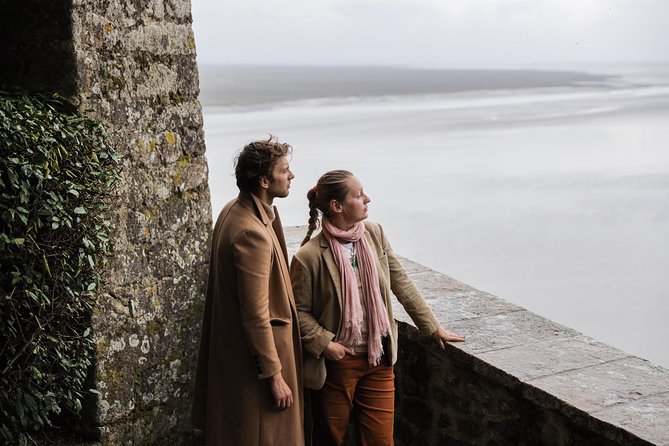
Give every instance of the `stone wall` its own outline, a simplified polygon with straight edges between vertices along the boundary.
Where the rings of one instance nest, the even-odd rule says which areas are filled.
[[[199,89],[189,0],[153,1],[96,1],[76,0],[72,11],[74,52],[77,63],[77,88],[82,110],[92,109],[94,116],[110,123],[113,135],[125,156],[122,183],[119,187],[115,260],[106,277],[107,287],[95,314],[93,328],[98,350],[95,383],[101,393],[98,416],[103,445],[159,444],[190,430],[189,418],[192,380],[197,349],[208,256],[208,240],[211,229],[211,215],[201,111],[197,98]]]
[[[85,431],[104,445],[140,445],[161,444],[190,434],[190,401],[208,259],[208,240],[212,226],[201,109],[197,98],[199,92],[190,0],[29,0],[14,2],[2,0],[0,71],[2,86],[46,92],[60,92],[75,101],[83,113],[106,123],[118,151],[123,154],[121,181],[115,193],[115,255],[104,277],[106,282],[93,316],[92,329],[97,348],[93,375],[99,398],[85,407]]]
[[[599,432],[590,426],[576,422],[560,410],[559,404],[543,406],[528,399],[520,382],[507,387],[487,374],[476,373],[472,363],[474,359],[453,349],[444,354],[419,335],[415,329],[406,323],[401,324],[400,362],[396,366],[397,412],[395,435],[397,446],[412,445],[600,445],[605,446],[618,445],[647,444],[622,431],[617,441],[614,427],[608,433],[600,427]]]
[[[396,366],[396,442],[398,446],[413,445],[669,445],[669,370],[587,337],[580,333],[404,258],[403,263],[444,327],[467,337],[467,342],[448,344],[445,352],[438,350],[431,341],[421,336],[397,302],[394,313],[400,322],[399,360]]]

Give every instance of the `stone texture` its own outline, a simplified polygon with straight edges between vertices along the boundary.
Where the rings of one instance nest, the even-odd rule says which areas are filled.
[[[551,339],[547,341],[520,345],[520,346],[490,351],[477,356],[495,367],[502,369],[521,380],[526,381],[558,373],[601,364],[630,356],[626,353],[607,345],[583,336],[579,336],[572,338]]]
[[[569,402],[580,409],[589,412],[594,412],[614,405],[627,404],[643,398],[661,394],[669,393],[669,371],[658,366],[654,366],[647,361],[636,357],[629,357],[591,366],[586,365],[565,372],[553,374],[529,381],[533,386],[541,389],[561,399]]]
[[[189,418],[192,385],[208,259],[208,241],[211,228],[211,216],[204,143],[193,35],[190,26],[190,2],[184,1],[135,3],[78,1],[73,6],[73,27],[78,93],[82,110],[91,109],[94,116],[108,123],[113,140],[124,155],[122,175],[116,198],[118,204],[115,258],[106,277],[109,300],[102,299],[94,315],[93,326],[97,345],[96,386],[101,393],[97,420],[104,445],[160,444],[189,437],[191,433]]]
[[[604,421],[630,431],[640,437],[646,439],[653,444],[660,445],[669,445],[669,393],[663,393],[636,400],[630,403],[625,403],[606,408],[599,411],[595,411],[593,415]]]

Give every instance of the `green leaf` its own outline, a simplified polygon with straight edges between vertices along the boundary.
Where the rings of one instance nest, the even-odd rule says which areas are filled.
[[[30,411],[35,412],[39,411],[36,403],[34,399],[30,394],[26,393],[25,392],[24,397],[27,405]]]
[[[49,265],[49,264],[45,255],[42,256],[43,266],[48,275],[51,276],[51,271]]]
[[[32,372],[33,377],[37,380],[40,381],[42,380],[42,373],[36,367],[31,365],[30,368]]]
[[[86,209],[83,207],[77,207],[74,209],[74,213],[82,215],[87,213]]]
[[[26,410],[22,400],[21,395],[19,395],[16,399],[15,404],[15,408],[19,417],[19,420],[21,424],[21,426],[25,428],[27,424]]]

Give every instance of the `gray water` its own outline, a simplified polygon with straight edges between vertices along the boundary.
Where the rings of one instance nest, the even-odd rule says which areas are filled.
[[[346,168],[358,175],[372,199],[369,218],[382,223],[396,252],[652,362],[669,368],[669,323],[669,293],[665,284],[669,263],[669,69],[658,67],[617,67],[587,71],[475,70],[407,70],[372,68],[202,67],[201,72],[207,149],[214,216],[237,193],[232,174],[233,153],[247,142],[271,133],[295,147],[291,164],[296,175],[289,197],[277,202],[285,225],[307,223],[306,192],[327,169]]]

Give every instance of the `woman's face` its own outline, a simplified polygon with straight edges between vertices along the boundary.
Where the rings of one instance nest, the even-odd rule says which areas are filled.
[[[348,192],[343,202],[339,202],[339,210],[338,214],[345,227],[348,228],[368,217],[368,204],[372,200],[364,193],[362,183],[354,175],[347,180]]]

